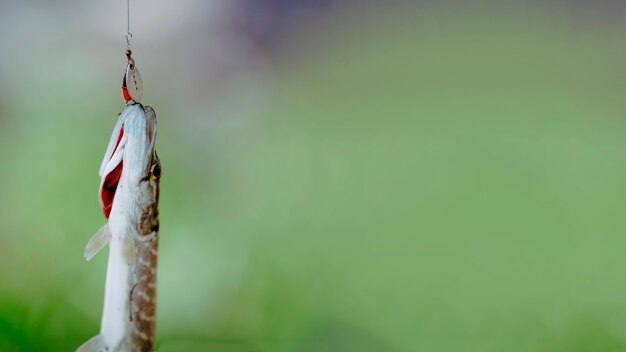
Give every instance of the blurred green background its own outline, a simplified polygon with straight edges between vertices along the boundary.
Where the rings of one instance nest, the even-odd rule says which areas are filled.
[[[163,165],[157,332],[158,351],[626,351],[626,254],[626,6],[618,1],[485,2],[269,1],[131,1],[133,50],[144,79],[144,103],[155,107],[159,120],[158,150]],[[99,331],[107,251],[88,263],[81,257],[86,242],[104,221],[97,199],[97,171],[118,112],[123,108],[120,86],[124,65],[125,2],[22,1],[0,3],[0,351],[71,351]]]

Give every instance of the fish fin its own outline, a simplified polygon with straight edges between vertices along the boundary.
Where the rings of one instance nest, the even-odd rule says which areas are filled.
[[[136,252],[134,240],[131,236],[125,236],[122,240],[122,255],[127,264],[133,268],[134,268],[136,261]]]
[[[111,351],[111,349],[106,343],[103,335],[100,334],[93,337],[86,342],[78,348],[76,352],[104,352]]]
[[[92,259],[111,239],[111,233],[110,228],[108,222],[95,233],[89,241],[85,249],[84,254],[84,258],[88,261]]]

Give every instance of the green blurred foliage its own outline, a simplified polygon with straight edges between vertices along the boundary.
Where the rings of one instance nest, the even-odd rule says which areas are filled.
[[[626,349],[626,235],[626,141],[624,49],[612,26],[594,27],[573,13],[554,14],[554,8],[494,9],[408,8],[372,12],[349,24],[334,21],[287,46],[270,87],[273,92],[266,116],[197,139],[192,128],[176,122],[176,116],[189,113],[150,100],[160,118],[158,146],[163,166],[158,331],[159,351],[618,351]],[[2,190],[0,201],[0,351],[69,351],[98,331],[106,260],[104,253],[88,264],[81,257],[84,244],[103,221],[95,200],[98,181],[95,175],[112,123],[110,111],[90,111],[90,103],[60,101],[51,96],[30,102],[15,102],[16,118],[1,120],[0,155]],[[62,118],[47,119],[50,110],[67,112]],[[98,117],[86,122],[80,115],[86,110]]]

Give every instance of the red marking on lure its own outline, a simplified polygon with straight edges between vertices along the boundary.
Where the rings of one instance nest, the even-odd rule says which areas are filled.
[[[127,88],[127,74],[125,73],[123,77],[122,88],[122,90],[123,96],[126,102],[130,101],[133,98],[131,98]]]
[[[103,206],[103,212],[106,219],[109,219],[110,213],[111,212],[114,198],[119,182],[123,169],[123,159],[113,170],[106,175],[103,184],[101,191],[101,198]],[[123,129],[121,129],[116,145],[111,155],[112,156],[117,149],[120,143],[124,133]]]
[[[122,87],[122,90],[123,96],[126,102],[130,101],[131,99],[131,98],[126,87]]]

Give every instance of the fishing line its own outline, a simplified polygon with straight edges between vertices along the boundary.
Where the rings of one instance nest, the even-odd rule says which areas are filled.
[[[132,34],[130,31],[130,0],[127,0],[127,32],[125,38],[126,38],[127,46],[127,50],[130,50],[131,44]]]

